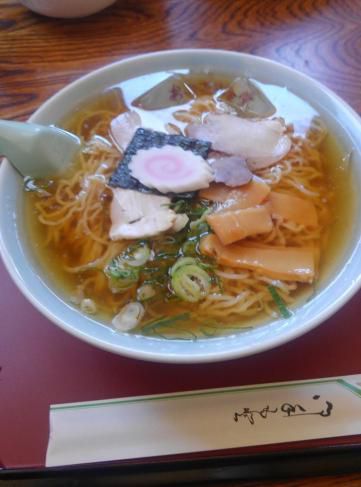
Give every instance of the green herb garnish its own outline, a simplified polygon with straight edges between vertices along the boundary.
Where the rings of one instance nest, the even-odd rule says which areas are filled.
[[[109,264],[105,267],[104,272],[107,277],[109,282],[109,286],[112,292],[123,292],[129,289],[138,282],[139,278],[139,269],[134,267],[130,267],[126,266],[121,258],[117,257],[112,259]]]
[[[176,212],[180,214],[185,212],[191,220],[200,218],[207,209],[209,208],[210,204],[208,200],[202,200],[195,203],[192,200],[178,199],[173,201],[169,206],[169,208]]]
[[[268,285],[267,288],[273,299],[280,313],[283,318],[289,318],[293,315],[292,314],[288,309],[283,299],[279,294],[275,287],[272,285]]]
[[[169,206],[169,208],[173,210],[174,212],[179,214],[183,213],[187,213],[188,214],[191,210],[191,202],[183,199],[179,199],[177,200],[172,202]]]
[[[151,321],[145,324],[141,329],[143,333],[156,333],[159,329],[170,328],[177,324],[180,321],[188,320],[190,316],[190,313],[184,313],[167,318],[163,318]]]
[[[154,261],[161,260],[172,259],[176,259],[178,254],[176,253],[178,252],[170,252],[162,251],[155,254],[153,259]]]
[[[211,279],[208,273],[201,267],[196,259],[189,257],[180,257],[170,270],[171,281],[172,289],[177,296],[184,301],[195,303],[206,297],[210,291]]]

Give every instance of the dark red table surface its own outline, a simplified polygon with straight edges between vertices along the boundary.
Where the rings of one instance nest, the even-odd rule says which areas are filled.
[[[261,383],[279,381],[296,380],[361,373],[361,338],[360,327],[361,293],[355,296],[345,307],[329,320],[306,335],[276,349],[250,357],[220,363],[192,365],[159,364],[124,358],[95,348],[72,337],[50,322],[31,306],[17,289],[1,264],[0,271],[1,292],[0,297],[0,409],[0,460],[5,468],[40,467],[44,465],[48,434],[49,405],[57,403],[96,400],[109,398]]]

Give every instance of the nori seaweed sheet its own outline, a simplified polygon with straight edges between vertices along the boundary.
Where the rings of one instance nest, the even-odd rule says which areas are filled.
[[[156,190],[146,187],[136,179],[132,177],[129,168],[129,163],[138,150],[147,149],[154,147],[160,148],[166,145],[178,146],[185,150],[190,150],[195,154],[207,159],[212,143],[183,136],[183,135],[168,134],[147,129],[142,128],[138,128],[124,153],[124,155],[118,166],[110,178],[109,185],[113,187],[120,187],[126,189],[131,189],[147,193],[162,194]],[[196,192],[186,192],[188,193],[168,194],[172,197],[185,198],[190,198],[194,196]]]

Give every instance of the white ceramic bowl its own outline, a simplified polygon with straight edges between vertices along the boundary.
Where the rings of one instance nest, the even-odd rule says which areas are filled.
[[[113,4],[117,0],[20,0],[21,3],[28,8],[33,11],[40,14],[51,17],[66,18],[71,18],[87,16],[95,13]]]
[[[299,307],[290,319],[277,320],[249,331],[223,338],[201,339],[196,341],[166,340],[116,333],[106,326],[84,315],[64,302],[49,286],[47,274],[39,265],[32,254],[25,231],[23,207],[24,201],[21,178],[7,162],[0,167],[0,247],[3,259],[10,274],[20,289],[33,305],[52,321],[71,334],[100,348],[120,354],[140,359],[167,362],[210,362],[242,357],[272,348],[300,336],[325,320],[349,300],[361,285],[361,223],[359,218],[349,230],[348,242],[330,277],[311,301]],[[178,68],[209,68],[218,71],[235,73],[239,72],[263,82],[286,86],[292,91],[309,102],[319,111],[333,131],[337,133],[346,151],[352,151],[352,163],[353,179],[361,187],[361,121],[357,114],[340,98],[319,83],[294,70],[269,60],[249,55],[217,50],[175,50],[142,55],[112,64],[91,73],[63,89],[37,110],[30,120],[42,124],[52,124],[61,119],[80,102],[114,84],[126,79],[152,72]]]

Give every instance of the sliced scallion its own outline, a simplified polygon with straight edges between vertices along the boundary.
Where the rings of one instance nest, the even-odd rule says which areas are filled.
[[[137,297],[138,301],[147,301],[155,296],[156,292],[154,288],[151,284],[144,284],[138,288],[137,291]]]
[[[144,308],[142,304],[137,302],[132,302],[125,305],[117,315],[113,318],[112,323],[117,330],[126,332],[134,328],[139,324],[143,317],[145,312]]]
[[[292,316],[292,314],[288,309],[283,299],[280,295],[277,290],[273,285],[268,285],[267,288],[273,299],[280,313],[283,318],[288,318]]]
[[[180,257],[171,268],[170,271],[170,275],[173,276],[179,268],[180,268],[186,265],[192,265],[197,264],[197,260],[195,258],[189,257]]]
[[[150,259],[151,253],[149,246],[144,242],[139,242],[138,244],[132,245],[125,250],[121,256],[123,258],[127,265],[134,267],[141,267]]]
[[[175,271],[171,270],[171,281],[172,287],[176,295],[181,299],[188,302],[197,302],[204,298],[209,294],[211,283],[211,279],[207,272],[196,264],[188,264],[177,268]]]
[[[104,272],[107,277],[109,281],[109,285],[110,289],[114,292],[123,292],[129,289],[138,282],[139,278],[139,269],[135,267],[127,267],[122,259],[118,257],[116,257],[105,267]]]
[[[161,329],[173,327],[173,326],[178,324],[179,321],[184,321],[189,319],[190,315],[189,313],[182,313],[168,318],[164,317],[159,319],[154,320],[145,324],[142,328],[142,333],[154,333]]]

